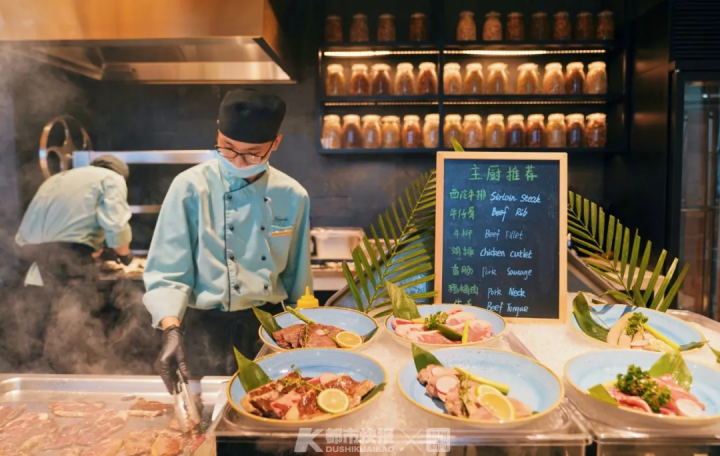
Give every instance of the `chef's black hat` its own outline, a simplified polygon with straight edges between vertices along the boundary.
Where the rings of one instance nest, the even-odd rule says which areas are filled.
[[[282,99],[274,95],[263,94],[251,89],[238,89],[228,92],[224,97],[220,106],[218,120],[218,128],[222,134],[233,140],[256,144],[264,143],[274,140],[277,136],[286,111],[286,104]]]
[[[90,165],[93,166],[105,168],[114,171],[122,176],[126,179],[129,177],[129,169],[128,165],[119,159],[111,155],[102,155],[91,162]]]

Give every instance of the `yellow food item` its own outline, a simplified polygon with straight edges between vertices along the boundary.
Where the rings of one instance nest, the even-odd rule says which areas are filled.
[[[339,333],[335,337],[335,339],[339,345],[343,348],[353,348],[358,346],[363,343],[363,339],[357,334],[352,332],[344,331]]]
[[[516,419],[516,412],[514,406],[506,397],[501,394],[493,393],[489,393],[479,397],[479,403],[494,416],[498,419],[504,421],[510,421]]]
[[[350,397],[340,389],[332,388],[323,391],[318,395],[317,402],[320,409],[328,413],[334,414],[341,413],[349,409],[350,403]]]

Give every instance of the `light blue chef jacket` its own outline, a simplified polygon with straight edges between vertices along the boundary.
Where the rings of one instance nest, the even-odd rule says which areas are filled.
[[[152,316],[153,325],[157,326],[166,317],[182,318],[187,306],[203,309],[241,310],[266,303],[295,302],[303,295],[306,286],[312,287],[310,256],[309,195],[300,184],[272,166],[253,183],[230,175],[215,158],[183,172],[174,179],[164,201],[150,248],[144,279],[147,291],[142,300]]]
[[[75,243],[87,245],[97,250],[101,249],[104,241],[112,248],[124,246],[132,240],[132,234],[129,222],[131,214],[127,199],[127,187],[125,179],[119,174],[109,169],[93,166],[88,166],[59,173],[52,176],[41,185],[24,216],[16,237],[16,243],[20,245],[60,242]]]

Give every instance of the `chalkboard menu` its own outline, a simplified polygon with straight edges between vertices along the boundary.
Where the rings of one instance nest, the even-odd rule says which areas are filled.
[[[516,322],[545,320],[564,321],[566,312],[567,192],[567,155],[563,153],[546,153],[440,152],[437,157],[436,284],[437,302],[468,304],[488,309]]]

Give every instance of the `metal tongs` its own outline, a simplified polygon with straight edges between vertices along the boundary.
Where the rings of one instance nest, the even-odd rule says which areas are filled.
[[[178,382],[176,386],[176,394],[174,394],[175,410],[175,415],[182,431],[186,433],[196,428],[200,423],[200,416],[197,408],[189,393],[187,379],[184,379],[179,371],[177,372]]]

